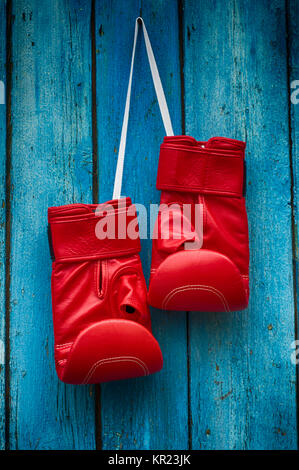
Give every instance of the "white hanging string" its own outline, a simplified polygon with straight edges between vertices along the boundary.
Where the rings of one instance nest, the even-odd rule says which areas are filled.
[[[147,54],[153,81],[162,118],[166,133],[167,136],[172,136],[174,135],[168,108],[157,66],[147,31],[143,19],[139,17],[136,20],[132,55],[128,87],[127,92],[121,135],[115,178],[113,194],[113,199],[119,199],[121,196],[121,192],[123,173],[124,161],[127,135],[128,123],[130,106],[131,94],[132,80],[134,65],[136,46],[139,27],[139,23],[141,24],[143,31]]]

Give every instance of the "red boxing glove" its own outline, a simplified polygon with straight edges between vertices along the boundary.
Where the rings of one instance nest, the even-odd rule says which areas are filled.
[[[159,345],[152,335],[150,315],[146,300],[146,287],[139,256],[140,244],[136,211],[129,198],[98,205],[75,204],[48,208],[50,243],[54,259],[52,273],[52,297],[55,346],[55,361],[58,377],[64,382],[74,384],[83,384],[96,383],[142,376],[159,371],[162,367],[162,357]],[[99,235],[104,231],[106,224],[115,229],[116,237],[112,238],[99,239]],[[126,233],[130,226],[134,236],[130,239]]]
[[[160,152],[157,183],[157,189],[162,190],[161,203],[154,233],[156,237],[153,241],[151,277],[148,297],[150,305],[166,310],[221,311],[241,310],[247,307],[249,295],[249,249],[247,215],[243,194],[244,178],[244,155],[246,143],[240,141],[219,137],[212,138],[207,142],[199,142],[188,136],[164,137]]]

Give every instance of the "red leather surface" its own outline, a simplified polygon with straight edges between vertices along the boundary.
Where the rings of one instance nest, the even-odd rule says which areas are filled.
[[[212,193],[225,195],[242,196],[243,186],[243,149],[231,149],[210,147],[198,145],[194,145],[192,140],[188,146],[187,143],[172,144],[169,137],[168,140],[161,145],[157,181],[157,188],[161,190],[167,190],[197,192],[204,194]]]
[[[126,215],[127,219],[127,223],[123,222],[125,227],[136,218],[136,211],[129,198],[125,198],[119,201],[108,201],[107,203],[99,205],[92,205],[76,204],[69,206],[64,206],[49,208],[48,212],[51,225],[51,232],[55,259],[58,261],[70,261],[78,259],[88,259],[111,258],[140,252],[140,240],[138,234],[134,240],[126,237],[124,233],[120,233],[122,219]],[[110,221],[113,227],[115,238],[107,238],[100,241],[95,235],[96,229],[104,217]]]
[[[162,358],[160,347],[149,330],[137,323],[127,320],[115,319],[117,320],[106,320],[93,324],[81,333],[76,339],[70,351],[71,360],[67,362],[64,372],[64,381],[68,383],[84,383],[104,382],[148,375],[161,370]]]
[[[55,361],[57,373],[61,380],[68,383],[91,383],[135,377],[160,370],[162,366],[162,355],[158,344],[151,332],[150,314],[146,301],[146,286],[138,253],[140,245],[139,240],[120,239],[118,245],[116,240],[99,240],[95,233],[95,224],[100,218],[95,212],[98,206],[93,205],[76,204],[49,209],[49,221],[52,238],[54,255],[59,257],[52,264],[52,299],[55,345]],[[138,228],[135,208],[132,212],[131,202],[129,198],[123,200],[123,209],[135,214],[136,222]],[[104,254],[111,241],[113,245],[113,253]],[[131,215],[127,220],[127,225],[133,221]],[[125,252],[128,247],[132,254]],[[109,201],[113,204],[118,201]]]
[[[242,196],[243,186],[243,174],[245,143],[236,140],[219,137],[212,138],[207,142],[199,142],[188,136],[165,137],[161,150],[158,172],[157,187],[162,189],[161,204],[168,206],[175,204],[181,207],[185,204],[191,204],[191,222],[194,222],[196,204],[203,204],[203,235],[199,250],[185,251],[185,242],[198,239],[193,226],[191,231],[183,230],[180,238],[173,239],[163,238],[163,210],[159,213],[155,228],[158,238],[153,240],[151,276],[148,297],[150,305],[163,309],[176,310],[211,311],[225,311],[240,310],[247,307],[249,294],[249,249],[247,217],[244,197]],[[182,213],[178,209],[172,213],[172,219],[182,218]],[[179,225],[173,221],[173,227]]]

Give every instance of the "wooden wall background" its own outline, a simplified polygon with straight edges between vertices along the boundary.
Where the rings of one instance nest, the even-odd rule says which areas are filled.
[[[0,79],[6,84],[6,104],[0,106],[0,297],[0,448],[25,449],[297,449],[298,424],[297,413],[298,398],[296,365],[291,362],[291,345],[297,336],[298,291],[299,145],[299,106],[291,103],[291,82],[299,79],[299,4],[296,0],[0,0]],[[51,265],[47,242],[47,206],[74,202],[103,202],[111,198],[129,70],[135,17],[143,15],[152,42],[176,133],[187,133],[201,140],[220,135],[247,140],[247,203],[250,231],[251,267],[251,298],[248,310],[224,315],[193,312],[161,312],[153,309],[153,330],[162,347],[165,364],[163,371],[147,378],[94,386],[69,386],[59,382],[54,371],[50,286]],[[159,193],[155,188],[159,148],[164,132],[152,83],[143,41],[139,38],[133,84],[133,95],[124,179],[124,192],[140,203],[159,203]],[[151,242],[142,242],[142,258],[146,278],[149,274]]]

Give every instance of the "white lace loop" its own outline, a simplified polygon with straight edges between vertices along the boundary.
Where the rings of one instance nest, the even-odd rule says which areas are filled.
[[[132,80],[134,65],[136,46],[139,27],[139,23],[141,24],[143,31],[147,54],[153,81],[161,114],[165,130],[167,136],[174,136],[172,125],[166,100],[162,85],[157,66],[147,31],[143,19],[139,16],[136,20],[132,55],[128,87],[127,92],[121,135],[115,178],[113,194],[113,199],[119,199],[121,195],[124,161],[126,144],[131,94]]]

